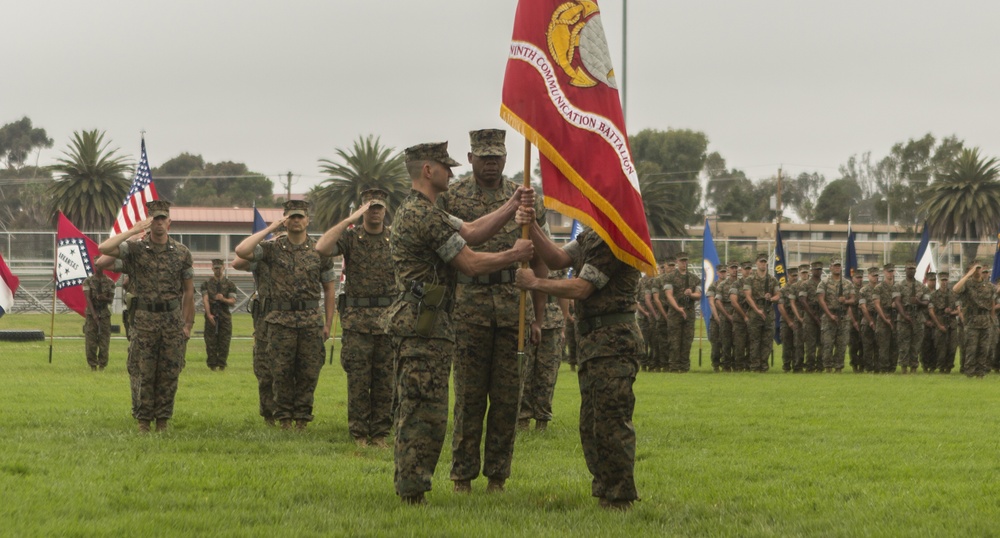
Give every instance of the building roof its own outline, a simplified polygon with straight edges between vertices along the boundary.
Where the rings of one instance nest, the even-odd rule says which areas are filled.
[[[228,223],[232,224],[245,223],[252,223],[254,219],[253,208],[186,207],[173,206],[170,211],[171,221],[175,223]],[[266,224],[282,218],[283,208],[257,208]]]

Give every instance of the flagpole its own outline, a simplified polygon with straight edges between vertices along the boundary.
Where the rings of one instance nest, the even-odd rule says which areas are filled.
[[[525,321],[526,323],[526,301],[527,293],[524,289],[520,291],[519,306],[518,343],[517,357],[520,371],[524,361]],[[531,141],[525,136],[524,145],[524,163],[523,186],[530,189]],[[521,234],[522,239],[528,239],[530,223],[522,225]],[[521,268],[527,268],[529,263],[521,261]]]
[[[51,365],[52,362],[54,337],[54,320],[56,305],[56,295],[58,283],[58,274],[54,273],[53,278],[53,291],[52,306],[50,324],[50,341],[48,361]],[[58,239],[54,238],[54,251],[58,254]],[[55,270],[58,271],[58,262]]]

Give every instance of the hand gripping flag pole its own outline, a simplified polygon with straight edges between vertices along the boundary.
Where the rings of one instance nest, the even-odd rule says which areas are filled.
[[[523,376],[523,366],[525,362],[525,354],[524,350],[525,344],[526,304],[527,291],[522,289],[519,296],[518,348],[517,355],[519,376]],[[524,154],[524,165],[523,186],[530,189],[531,141],[525,137]],[[530,224],[523,224],[521,230],[521,239],[529,239]],[[528,262],[521,262],[521,269],[528,268]]]

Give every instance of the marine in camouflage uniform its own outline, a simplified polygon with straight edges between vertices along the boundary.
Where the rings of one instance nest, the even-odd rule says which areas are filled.
[[[649,296],[648,307],[652,309],[653,315],[650,348],[650,371],[657,372],[665,371],[668,363],[668,349],[669,323],[667,311],[668,305],[663,287],[666,279],[676,271],[676,259],[672,256],[667,258],[665,262],[660,268],[660,273],[651,277],[645,295]]]
[[[156,420],[156,431],[165,431],[172,416],[179,375],[185,364],[185,351],[193,324],[194,310],[193,260],[188,248],[168,237],[170,203],[162,199],[146,203],[148,217],[129,230],[105,240],[99,247],[102,254],[119,258],[123,261],[123,272],[129,275],[135,294],[134,313],[127,365],[131,384],[133,407],[133,417],[137,419],[140,432],[149,432],[151,421]],[[146,231],[150,232],[143,240],[131,242],[126,239]]]
[[[314,394],[325,359],[324,341],[329,338],[330,327],[335,311],[335,274],[332,257],[321,255],[315,248],[315,241],[307,235],[309,203],[301,200],[291,200],[284,203],[284,218],[277,220],[237,245],[236,252],[239,257],[266,265],[270,278],[271,307],[264,318],[268,340],[266,355],[270,363],[275,403],[275,417],[283,429],[304,429],[313,419]],[[273,241],[263,240],[283,224],[289,234]]]
[[[370,442],[378,447],[388,447],[386,439],[390,432],[394,382],[391,339],[386,333],[381,318],[395,298],[396,287],[390,250],[391,230],[384,222],[388,192],[377,188],[370,188],[361,193],[361,206],[350,216],[327,231],[317,242],[317,250],[324,255],[342,255],[345,279],[344,289],[339,296],[343,340],[340,361],[347,375],[347,416],[349,433],[358,445],[365,446]],[[347,229],[361,217],[363,225]]]
[[[650,348],[649,346],[652,335],[652,326],[655,320],[652,313],[645,303],[646,290],[651,276],[643,274],[637,288],[636,317],[644,342],[644,351],[640,358],[640,366],[643,371],[649,371]]]
[[[473,252],[466,244],[482,244],[509,222],[523,191],[519,188],[510,199],[496,211],[472,223],[466,223],[435,206],[436,197],[447,190],[452,167],[459,164],[448,156],[446,142],[412,146],[405,151],[406,165],[413,189],[397,211],[390,246],[396,277],[397,298],[386,314],[387,331],[394,340],[397,400],[394,480],[396,492],[406,504],[423,504],[425,492],[431,490],[431,481],[444,440],[448,409],[448,378],[455,350],[455,336],[451,308],[456,281],[455,268],[470,276],[489,274],[531,257],[531,245],[525,240],[517,240],[512,249],[499,253]],[[524,202],[534,203],[533,195]]]
[[[808,313],[804,311],[804,307],[801,305],[800,294],[809,284],[810,280],[810,264],[803,264],[798,267],[799,280],[792,289],[788,291],[789,299],[789,304],[796,321],[797,329],[795,333],[793,367],[792,369],[793,373],[801,373],[805,371],[805,365],[804,361],[805,353],[805,333],[806,319],[808,319]]]
[[[734,371],[749,371],[749,306],[746,302],[746,297],[742,292],[745,282],[749,278],[753,263],[747,260],[741,263],[743,274],[740,278],[733,282],[729,292],[730,303],[733,308],[733,339]]]
[[[552,402],[560,364],[558,350],[563,340],[565,313],[568,313],[568,300],[549,296],[545,308],[544,320],[541,325],[542,333],[540,342],[528,355],[523,370],[523,382],[518,419],[518,428],[523,429],[530,427],[530,420],[534,419],[536,423],[536,430],[544,431],[553,417],[552,410]],[[566,270],[549,271],[548,279],[566,279]]]
[[[733,346],[734,340],[733,332],[734,328],[734,308],[730,300],[730,291],[736,284],[740,265],[734,262],[730,264],[726,279],[719,282],[717,289],[716,310],[720,315],[720,366],[724,372],[732,372],[735,367],[735,363]]]
[[[870,267],[867,271],[869,281],[861,286],[858,293],[857,317],[860,328],[861,346],[862,351],[859,369],[864,372],[875,372],[875,366],[877,362],[878,346],[875,337],[875,331],[878,314],[874,309],[873,300],[873,290],[878,283],[879,267]]]
[[[786,273],[787,279],[786,285],[780,291],[778,307],[781,318],[779,331],[782,345],[782,371],[791,373],[795,368],[797,330],[799,325],[791,306],[797,296],[796,290],[798,282],[798,270],[790,267]]]
[[[856,304],[849,309],[850,332],[848,346],[848,352],[850,359],[850,365],[855,373],[860,373],[864,371],[862,359],[863,355],[863,343],[861,335],[861,328],[864,322],[859,306]],[[860,294],[860,290],[863,285],[863,279],[864,271],[859,269],[855,269],[851,279],[856,291],[855,300],[858,301]]]
[[[875,338],[878,348],[874,368],[875,373],[891,373],[895,371],[897,354],[895,330],[897,311],[893,306],[897,293],[894,278],[895,267],[893,263],[888,263],[883,266],[883,280],[872,289],[872,301],[869,305],[869,312],[873,306],[876,317]]]
[[[955,367],[955,357],[961,337],[961,329],[958,317],[958,295],[953,291],[949,281],[949,271],[942,271],[937,274],[939,284],[937,288],[931,295],[931,303],[943,330],[939,327],[934,339],[935,355],[934,367],[942,373],[947,374]]]
[[[552,295],[577,298],[581,341],[579,382],[581,394],[580,429],[582,447],[588,468],[593,477],[591,491],[604,508],[627,510],[638,497],[634,479],[636,436],[632,420],[635,403],[633,385],[638,368],[637,359],[642,347],[641,335],[634,318],[634,296],[640,273],[615,257],[607,244],[592,229],[586,229],[573,241],[559,249],[546,236],[537,225],[532,225],[531,237],[539,254],[548,266],[558,268],[572,265],[579,278],[576,282],[539,279],[526,270],[517,271],[518,287],[545,292]],[[531,216],[518,212],[519,222],[530,220]]]
[[[803,346],[804,352],[803,356],[804,370],[808,372],[817,372],[822,369],[821,356],[819,348],[821,341],[821,318],[823,314],[818,301],[818,288],[821,283],[821,277],[823,270],[823,263],[816,261],[811,264],[811,276],[801,285],[799,293],[799,309],[804,312],[803,319]]]
[[[727,267],[723,264],[716,265],[716,278],[706,290],[706,294],[710,311],[711,313],[708,333],[709,341],[711,345],[711,359],[713,371],[717,372],[721,370],[722,344],[722,337],[721,335],[722,325],[719,319],[722,315],[718,308],[716,300],[720,284],[726,280],[727,272]]]
[[[518,349],[520,292],[513,285],[516,264],[477,277],[458,275],[455,296],[456,345],[454,364],[454,391],[455,395],[451,477],[457,491],[468,491],[471,482],[482,473],[496,489],[501,489],[511,471],[521,385]],[[507,203],[518,187],[517,183],[503,178],[502,174],[506,160],[505,130],[485,129],[470,132],[471,152],[467,155],[473,170],[472,176],[454,183],[436,198],[437,207],[468,223],[489,214]],[[497,234],[481,245],[473,247],[473,251],[498,253],[509,250],[521,235],[520,228],[511,218]],[[539,295],[525,305],[526,322],[532,324],[533,342],[539,341],[541,320],[544,316],[545,298]],[[540,197],[535,209],[539,224],[547,228]],[[547,275],[547,269],[537,261],[534,268],[540,276]]]
[[[83,281],[82,288],[86,302],[84,315],[85,319],[84,327],[86,360],[92,370],[102,370],[107,366],[109,357],[110,327],[110,318],[111,314],[109,306],[114,299],[114,289],[115,283],[101,270],[95,268],[95,272]]]
[[[916,372],[920,350],[923,341],[924,325],[924,313],[930,298],[929,292],[923,284],[915,279],[916,266],[915,262],[907,262],[905,270],[906,276],[904,280],[895,284],[896,294],[894,304],[899,315],[896,330],[898,357],[898,364],[902,369],[902,373],[907,373],[907,368],[912,372]]]
[[[925,373],[933,373],[936,369],[936,356],[935,339],[939,331],[934,320],[931,319],[929,312],[935,307],[932,299],[937,289],[937,283],[936,274],[928,270],[923,279],[923,284],[928,293],[928,305],[925,307],[928,311],[928,315],[924,318],[923,323],[924,327],[923,336],[920,346],[919,362],[922,369]]]
[[[983,276],[982,265],[976,260],[972,260],[968,272],[954,285],[953,290],[958,296],[965,323],[962,350],[965,374],[970,377],[984,377],[990,370],[989,359],[987,355],[990,335],[990,313],[995,303],[995,292],[991,283]]]
[[[744,281],[742,293],[745,301],[749,308],[747,312],[749,319],[747,323],[749,346],[748,350],[750,371],[765,373],[769,368],[768,359],[773,348],[774,316],[773,305],[780,295],[780,286],[775,276],[768,271],[768,255],[765,251],[757,256],[757,270]]]
[[[259,413],[267,425],[272,426],[276,424],[276,406],[273,389],[274,380],[271,371],[271,362],[267,355],[267,348],[269,340],[267,336],[267,324],[264,319],[270,310],[271,302],[271,279],[268,265],[237,258],[233,265],[234,269],[250,271],[253,276],[255,284],[255,291],[250,304],[250,310],[252,318],[254,331],[254,340],[252,353],[253,359],[253,371],[257,380],[259,401]]]
[[[663,287],[669,307],[667,324],[671,329],[668,334],[667,345],[667,371],[677,373],[688,372],[690,368],[690,357],[696,320],[695,307],[699,301],[702,293],[701,278],[693,271],[688,269],[688,255],[682,252],[677,255],[677,270],[665,278]]]
[[[207,356],[207,365],[212,370],[225,370],[227,363],[232,333],[232,319],[230,309],[236,302],[236,286],[228,278],[223,275],[224,262],[221,258],[212,260],[213,277],[202,283],[200,290],[205,314],[204,339],[206,344]]]
[[[854,283],[842,274],[842,262],[836,259],[831,262],[831,276],[817,286],[816,294],[822,319],[821,323],[822,367],[827,373],[841,372],[844,367],[851,327],[851,310],[856,302]]]

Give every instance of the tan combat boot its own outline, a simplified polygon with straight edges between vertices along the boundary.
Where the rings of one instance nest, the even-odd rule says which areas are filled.
[[[167,431],[168,427],[168,419],[157,419],[156,424],[155,431],[160,432]]]
[[[486,491],[491,493],[498,492],[505,492],[505,479],[499,478],[489,478],[488,485]]]
[[[138,423],[138,428],[140,433],[146,433],[150,432],[150,421],[146,420],[139,420]]]
[[[471,480],[454,480],[454,492],[459,493],[471,493]]]

